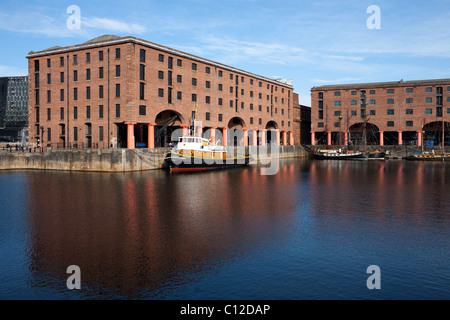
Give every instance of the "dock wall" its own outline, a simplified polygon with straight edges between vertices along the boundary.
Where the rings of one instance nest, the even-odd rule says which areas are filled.
[[[125,149],[89,149],[77,150],[53,149],[43,152],[0,151],[0,170],[16,170],[23,169],[46,170],[77,171],[110,172],[121,172],[140,171],[158,169],[164,168],[164,157],[170,148],[157,148],[155,149],[137,149],[133,150]],[[253,147],[245,149],[251,152],[257,160],[280,159],[299,157],[308,157],[307,152],[300,146],[273,146],[270,148]]]

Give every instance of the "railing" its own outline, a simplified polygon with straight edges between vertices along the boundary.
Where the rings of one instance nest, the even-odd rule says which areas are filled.
[[[353,151],[369,151],[384,150],[388,152],[389,156],[396,157],[405,157],[413,153],[417,152],[419,153],[426,152],[438,154],[443,154],[442,146],[436,146],[430,147],[426,146],[406,145],[388,145],[384,146],[376,145],[369,145],[365,146],[357,145],[342,146],[334,145],[316,145],[314,146],[310,146],[309,145],[310,149],[331,150],[335,150],[340,148]],[[444,152],[450,150],[449,146],[444,146]]]
[[[0,144],[0,150],[7,152],[45,152],[54,149],[58,149],[75,150],[98,149],[103,149],[108,146],[103,142],[99,143],[72,143],[68,144],[60,143],[45,143],[45,141],[43,145],[34,145],[22,146],[19,144]]]

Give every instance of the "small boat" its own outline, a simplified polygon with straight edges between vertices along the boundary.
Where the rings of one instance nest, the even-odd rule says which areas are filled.
[[[368,154],[369,161],[370,160],[384,160],[386,157],[386,151],[381,151],[377,150],[375,151],[370,151]]]
[[[436,154],[432,152],[430,153],[419,153],[417,152],[405,157],[405,160],[420,161],[450,161],[450,154]]]
[[[184,136],[179,138],[177,145],[169,152],[167,154],[164,160],[170,169],[171,172],[191,172],[230,168],[244,166],[248,165],[252,160],[249,154],[237,155],[234,154],[230,155],[226,147],[214,144],[209,140],[204,138],[193,136]]]
[[[314,158],[318,160],[366,160],[369,158],[369,154],[364,152],[362,152],[342,151],[341,149],[338,150],[322,150],[314,151],[313,154]]]

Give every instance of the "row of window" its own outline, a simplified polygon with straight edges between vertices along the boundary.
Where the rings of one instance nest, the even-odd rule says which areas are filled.
[[[436,97],[436,104],[441,105],[443,101],[442,97]],[[433,99],[432,97],[429,97],[425,98],[425,103],[433,103]],[[412,98],[407,98],[406,100],[406,104],[412,104],[414,103],[414,99]],[[396,104],[394,99],[387,99],[387,104],[390,105]],[[342,101],[334,101],[334,106],[338,106],[337,107],[342,105]],[[376,105],[376,100],[372,98],[369,102],[370,105]],[[357,100],[352,100],[350,105],[354,106],[358,104]],[[323,107],[323,101],[319,101],[319,107]],[[365,105],[365,100],[361,100],[361,105]],[[447,97],[447,102],[450,102],[450,97]]]
[[[443,87],[436,87],[436,94],[443,94]],[[425,90],[426,93],[432,93],[433,91],[433,87],[426,87]],[[408,93],[414,93],[414,88],[405,88],[405,92]],[[335,91],[333,96],[340,97],[341,95],[341,91]],[[389,94],[393,94],[395,93],[395,89],[387,89],[387,93]],[[358,93],[358,91],[354,90],[350,92],[352,96],[356,96]],[[375,95],[376,94],[376,90],[369,90],[369,94],[371,95]],[[365,96],[366,92],[367,91],[364,90],[360,91],[361,96]],[[323,99],[323,93],[319,91],[319,99]],[[447,92],[450,92],[450,86],[446,87]]]
[[[105,89],[103,85],[99,85],[98,90],[98,95],[99,99],[103,99],[105,94]],[[115,98],[120,98],[121,96],[121,89],[120,84],[115,84]],[[40,94],[39,90],[35,90],[35,103],[37,106],[40,105]],[[61,102],[65,101],[65,89],[60,89],[59,101]],[[86,100],[90,100],[91,98],[91,87],[86,87]],[[73,100],[76,101],[78,100],[78,88],[73,88]],[[47,90],[47,103],[51,103],[51,99],[52,95],[51,90]]]
[[[163,98],[165,95],[165,89],[163,88],[158,88],[158,97]],[[191,101],[194,102],[198,102],[198,95],[194,93],[192,94],[191,95]],[[176,95],[177,100],[182,100],[182,92],[177,90]],[[205,103],[207,104],[211,104],[211,97],[209,96],[205,96]],[[221,106],[223,105],[223,98],[218,98],[218,105]],[[234,107],[234,100],[229,100],[230,102],[230,107]],[[250,110],[254,110],[254,104],[250,102]],[[241,102],[241,109],[244,109],[245,102]],[[141,100],[145,100],[143,94],[143,92],[141,92]],[[259,105],[259,111],[262,111],[262,105]],[[171,95],[171,88],[168,89],[169,93],[167,94]],[[277,113],[278,108],[273,108],[275,109],[275,113]],[[284,109],[281,109],[283,116],[284,114]],[[268,113],[270,107],[267,107]],[[171,100],[170,97],[169,100]]]
[[[140,100],[145,100],[145,83],[140,83]],[[167,90],[168,103],[173,103],[173,89],[169,87]],[[165,88],[158,88],[158,98],[165,98]],[[198,95],[192,92],[191,97],[191,102],[198,102]],[[176,100],[182,100],[183,93],[180,91],[176,91]],[[211,104],[211,96],[205,96],[205,104]],[[230,104],[230,108],[236,106],[237,101],[237,99],[235,103],[234,100],[229,100]],[[218,105],[221,106],[223,105],[223,98],[218,98]],[[245,102],[241,102],[241,109],[244,109]],[[254,105],[250,102],[250,110],[253,110]],[[262,105],[259,106],[259,111],[262,111]],[[270,112],[270,108],[267,106],[267,112]],[[275,113],[277,113],[278,108],[275,108]],[[284,116],[284,109],[282,109],[282,113]],[[277,100],[274,101],[277,102]],[[281,102],[284,103],[284,101]]]
[[[414,109],[406,109],[405,112],[406,115],[413,115],[414,113]],[[431,108],[426,108],[425,110],[425,114],[433,114],[433,109]],[[387,115],[395,115],[395,110],[393,109],[388,109],[387,111]],[[336,117],[342,116],[341,111],[335,111],[333,116],[338,116]],[[376,110],[370,110],[369,113],[372,117],[376,115]],[[357,112],[356,110],[352,110],[351,112],[351,116],[357,116]],[[439,110],[436,112],[439,114],[442,112],[442,108],[438,107],[435,109]],[[322,118],[323,120],[323,113],[319,112],[319,120],[321,116]],[[447,113],[450,114],[450,108],[447,108]]]
[[[443,108],[441,107],[436,107],[436,116],[438,117],[442,117],[443,115]],[[319,120],[323,120],[324,118],[324,114],[322,110],[319,110],[318,114],[318,118]],[[431,108],[426,108],[425,110],[425,114],[428,115],[432,115],[433,113],[433,109]],[[406,115],[413,115],[414,113],[414,109],[406,109],[405,111]],[[394,109],[388,109],[387,111],[387,115],[395,115],[395,113]],[[341,111],[335,111],[334,114],[335,117],[341,117],[342,115]],[[376,116],[376,110],[370,110],[369,113],[370,116]],[[352,110],[351,112],[351,116],[357,116],[357,112],[356,110]],[[361,118],[364,118],[366,114],[365,110],[361,110]],[[446,112],[450,115],[450,108],[447,108]]]
[[[405,126],[408,127],[413,127],[414,125],[414,121],[405,121]],[[395,122],[393,121],[387,121],[386,125],[388,126],[386,127],[395,127]],[[341,123],[339,122],[334,122],[334,128],[339,128],[341,127]],[[322,122],[318,122],[318,128],[324,128],[324,123]]]
[[[40,87],[39,82],[39,73],[35,73],[35,88],[39,88]],[[120,77],[121,72],[120,65],[116,65],[115,68],[115,73],[116,77]],[[73,74],[73,81],[76,82],[78,81],[78,71],[74,69]],[[103,79],[104,75],[104,71],[102,66],[99,69],[99,79]],[[91,71],[90,69],[86,69],[86,80],[90,80],[91,78]],[[65,81],[65,74],[64,72],[60,72],[60,83],[64,83]],[[52,81],[51,74],[47,74],[47,84],[50,85]]]
[[[80,129],[81,131],[81,128],[75,127],[73,127],[73,134],[72,138],[74,142],[78,142],[78,135]],[[104,127],[99,125],[98,130],[99,141],[103,141],[104,139]],[[91,136],[92,134],[92,125],[87,123],[86,128],[86,133],[85,131],[86,136]],[[52,140],[52,132],[51,128],[47,128],[47,142],[51,142]],[[60,132],[61,135],[65,135],[64,129],[65,131],[65,129],[64,125],[61,125]],[[39,129],[39,127],[35,128],[37,129],[36,135],[40,136]]]
[[[121,66],[119,65],[115,65],[115,76],[120,78],[121,74]],[[39,89],[39,73],[35,73],[35,87]],[[103,79],[104,77],[104,69],[103,67],[99,67],[99,79]],[[73,74],[73,81],[76,82],[78,81],[78,71],[74,69]],[[91,69],[86,69],[86,80],[91,80]],[[60,72],[60,83],[64,83],[65,81],[65,72]],[[52,78],[50,73],[48,73],[47,76],[47,83],[49,86],[52,82]]]
[[[98,118],[103,120],[104,116],[104,107],[103,105],[99,105],[98,110]],[[121,109],[120,104],[116,104],[115,107],[115,114],[116,118],[119,118],[120,116]],[[91,119],[91,106],[86,106],[85,113],[86,117],[84,118],[88,119]],[[79,108],[77,107],[73,107],[73,120],[78,120],[78,114]],[[52,119],[52,110],[51,108],[47,108],[47,121],[51,121]],[[65,118],[65,108],[61,106],[60,111],[60,120],[64,120]],[[39,122],[39,108],[36,108],[36,122]]]
[[[39,60],[35,60],[34,63],[34,68],[35,72],[39,72],[40,70],[40,65]],[[98,51],[98,61],[104,61],[104,52],[105,51],[102,50]],[[116,48],[115,51],[115,59],[120,59],[121,57],[121,53],[120,48]],[[78,65],[78,55],[76,54],[72,56],[72,64],[74,65]],[[62,57],[59,58],[59,65],[60,67],[64,67],[66,58],[62,56]],[[85,56],[85,62],[90,64],[91,60],[91,53],[86,53]],[[47,64],[47,68],[51,68],[52,62],[50,58],[48,58],[46,62]]]

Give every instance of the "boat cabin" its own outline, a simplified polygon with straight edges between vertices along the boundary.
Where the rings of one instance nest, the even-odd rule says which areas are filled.
[[[204,138],[191,136],[183,136],[185,137],[180,137],[177,145],[177,149],[180,150],[190,150],[209,151],[224,152],[225,150],[222,146],[212,145],[209,140]]]

